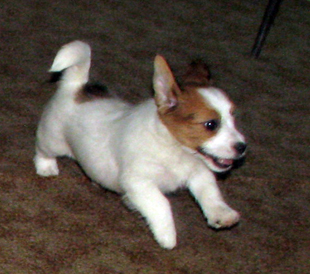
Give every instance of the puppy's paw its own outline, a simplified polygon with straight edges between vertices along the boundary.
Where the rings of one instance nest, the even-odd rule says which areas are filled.
[[[57,162],[55,158],[44,158],[36,156],[34,159],[36,170],[36,171],[38,175],[46,177],[51,176],[56,176],[59,174],[59,170],[57,164]]]
[[[212,227],[218,229],[230,227],[234,225],[239,222],[240,218],[240,214],[226,205],[222,205],[215,208],[214,209],[208,217],[207,215],[208,220],[208,224]]]
[[[158,231],[154,232],[154,236],[156,240],[162,248],[169,249],[173,249],[176,245],[177,241],[176,240],[176,233],[175,229],[168,228],[161,231],[160,232]]]

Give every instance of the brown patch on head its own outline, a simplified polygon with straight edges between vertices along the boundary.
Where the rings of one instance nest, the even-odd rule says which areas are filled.
[[[209,74],[206,70],[206,67],[200,63],[192,63],[191,68],[186,76],[184,76],[185,84],[181,90],[176,82],[172,73],[167,63],[163,57],[158,55],[155,59],[154,68],[153,84],[155,92],[155,102],[157,106],[159,116],[163,123],[174,137],[183,145],[196,150],[209,138],[215,135],[217,131],[216,129],[209,129],[205,127],[206,122],[213,120],[220,124],[220,114],[212,108],[205,100],[202,95],[198,92],[197,87],[206,85],[209,80]]]
[[[205,126],[205,122],[212,120],[220,121],[220,114],[210,106],[208,106],[201,94],[193,87],[181,92],[183,93],[178,98],[178,104],[176,108],[169,112],[165,113],[159,113],[160,118],[174,137],[183,145],[195,150],[199,148],[205,141],[213,136],[217,133],[217,130],[212,131],[207,129]]]
[[[186,73],[181,77],[182,81],[182,87],[188,86],[205,87],[210,86],[211,82],[210,77],[210,72],[207,65],[201,60],[196,60],[191,63],[188,68]]]
[[[110,98],[112,97],[107,88],[104,86],[100,84],[91,84],[87,83],[78,91],[75,98],[75,102],[79,104],[80,104],[96,100],[101,99]]]

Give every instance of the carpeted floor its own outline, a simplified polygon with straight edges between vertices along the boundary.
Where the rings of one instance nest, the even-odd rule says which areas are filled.
[[[309,166],[310,150],[309,104],[310,68],[310,2],[305,0],[284,1],[259,59],[255,60],[249,54],[267,2],[258,0],[160,1],[63,0],[59,1],[12,0],[0,2],[0,226],[0,273],[20,274],[27,273],[182,273],[196,274],[215,273],[299,273],[310,273],[310,170]],[[60,46],[75,39],[81,39],[91,44],[93,51],[91,79],[103,83],[127,100],[137,102],[151,95],[152,62],[156,52],[164,55],[176,73],[181,73],[188,62],[200,56],[208,61],[216,84],[227,91],[237,104],[239,113],[237,120],[249,143],[249,152],[245,164],[219,183],[227,202],[242,213],[242,222],[232,229],[217,232],[209,228],[198,207],[188,193],[183,190],[169,197],[174,212],[178,234],[178,247],[171,251],[163,250],[157,245],[142,218],[124,207],[120,197],[99,187],[86,178],[77,165],[68,159],[60,159],[61,174],[53,179],[36,176],[32,162],[34,151],[34,137],[37,123],[44,104],[55,90],[55,84],[49,83],[48,69]]]

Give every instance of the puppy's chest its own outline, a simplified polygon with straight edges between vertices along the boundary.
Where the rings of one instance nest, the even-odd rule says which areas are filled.
[[[191,176],[195,167],[195,163],[178,159],[178,160],[164,163],[166,164],[164,164],[159,165],[157,170],[158,170],[156,178],[156,183],[163,192],[172,192],[181,187],[184,187]]]

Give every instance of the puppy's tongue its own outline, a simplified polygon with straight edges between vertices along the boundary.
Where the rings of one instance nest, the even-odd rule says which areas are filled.
[[[233,164],[233,160],[231,159],[217,159],[217,162],[222,165],[226,165],[229,166]]]

